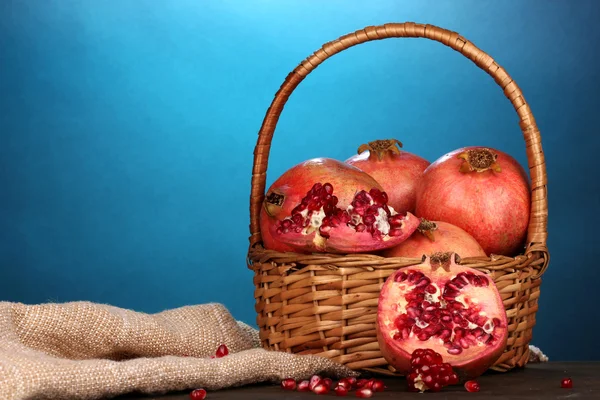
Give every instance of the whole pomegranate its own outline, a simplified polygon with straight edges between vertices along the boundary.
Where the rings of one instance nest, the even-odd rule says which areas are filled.
[[[269,232],[263,238],[266,248],[286,247],[296,249],[301,252],[353,253],[379,250],[399,244],[413,233],[419,225],[419,220],[409,212],[403,216],[387,205],[387,194],[381,190],[381,186],[368,174],[354,167],[333,159],[323,158],[315,158],[301,163],[288,170],[272,184],[266,195],[260,217],[261,232]]]
[[[414,154],[399,149],[403,144],[394,138],[386,140],[378,140],[361,145],[358,150],[358,154],[346,160],[347,164],[355,166],[375,178],[381,185],[390,198],[388,204],[401,213],[409,212],[414,213],[415,208],[417,183],[425,169],[429,166],[430,162]]]
[[[429,255],[438,252],[453,252],[463,257],[485,257],[486,253],[473,237],[461,228],[445,222],[439,221],[431,221],[421,218],[421,222],[418,228],[408,239],[396,246],[382,251],[382,255],[386,257],[395,257],[420,258],[424,255]]]
[[[376,323],[378,341],[382,354],[389,364],[405,375],[411,373],[411,356],[416,349],[428,348],[442,355],[445,362],[449,363],[462,381],[477,377],[487,370],[503,353],[507,342],[507,318],[501,297],[493,281],[481,272],[455,263],[454,253],[436,253],[428,257],[419,265],[402,268],[387,278],[380,293]]]
[[[514,158],[497,150],[481,147],[466,147],[451,152],[438,159],[425,170],[417,188],[416,203],[416,215],[430,220],[446,222],[458,226],[473,236],[487,254],[494,254],[512,256],[523,250],[529,219],[530,207],[530,185],[525,171]]]

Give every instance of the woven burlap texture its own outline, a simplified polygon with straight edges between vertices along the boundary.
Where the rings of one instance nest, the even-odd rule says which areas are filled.
[[[214,303],[182,307],[153,314],[142,313],[113,306],[87,302],[54,303],[30,305],[0,301],[0,399],[90,399],[107,398],[131,392],[154,394],[205,387],[208,391],[262,382],[277,382],[284,378],[305,379],[316,373],[334,378],[357,374],[328,359],[315,356],[303,356],[264,350],[260,346],[257,330],[240,321],[236,321],[223,305]],[[219,345],[225,343],[231,354],[222,358],[209,359]]]

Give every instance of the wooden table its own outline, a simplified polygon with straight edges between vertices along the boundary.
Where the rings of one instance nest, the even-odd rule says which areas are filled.
[[[475,393],[467,393],[463,386],[446,387],[440,393],[415,393],[407,392],[404,378],[383,378],[388,388],[385,392],[375,393],[370,399],[425,399],[430,398],[439,399],[486,399],[490,398],[507,399],[600,399],[600,362],[574,363],[560,363],[553,362],[541,364],[529,364],[526,368],[513,370],[506,373],[498,373],[490,372],[485,374],[478,379],[482,391]],[[275,385],[261,384],[240,388],[216,391],[208,393],[206,400],[229,399],[237,399],[250,400],[254,399],[269,400],[291,399],[298,400],[306,399],[316,400],[318,395],[308,392],[288,392]],[[189,391],[159,396],[127,395],[116,398],[122,400],[131,399],[189,400]],[[573,381],[573,389],[560,389],[560,383],[563,377],[570,377]],[[318,398],[338,398],[333,392],[327,395],[323,395]],[[352,391],[346,398],[350,399],[357,398]]]

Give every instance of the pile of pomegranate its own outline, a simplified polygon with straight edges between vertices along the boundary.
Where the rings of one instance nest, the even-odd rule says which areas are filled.
[[[470,146],[451,151],[431,163],[420,156],[404,151],[399,140],[376,140],[359,147],[358,154],[342,162],[331,158],[314,158],[293,166],[277,179],[267,191],[260,214],[260,226],[264,248],[281,252],[350,254],[367,253],[390,257],[422,258],[421,264],[400,269],[387,279],[380,294],[377,315],[377,338],[383,357],[399,372],[406,376],[410,390],[438,390],[447,385],[462,383],[471,391],[480,390],[474,380],[498,360],[507,345],[508,323],[502,299],[493,281],[483,272],[460,265],[457,261],[460,257],[516,256],[524,250],[530,212],[531,192],[529,180],[522,166],[511,156],[494,148]],[[420,364],[413,359],[422,353],[432,362]]]
[[[496,255],[514,256],[523,251],[529,219],[530,205],[530,184],[524,169],[513,157],[498,150],[484,147],[466,147],[449,152],[431,163],[420,156],[401,150],[402,144],[396,139],[376,141],[360,146],[357,154],[342,162],[331,158],[314,158],[293,166],[277,179],[267,191],[260,214],[260,225],[264,248],[277,251],[303,253],[323,252],[340,254],[359,253],[374,253],[389,257],[421,258],[434,252],[454,252],[463,257],[482,257]]]

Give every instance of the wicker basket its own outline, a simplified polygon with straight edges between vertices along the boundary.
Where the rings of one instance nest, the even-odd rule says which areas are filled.
[[[491,369],[503,372],[527,363],[540,290],[541,277],[549,262],[547,244],[547,179],[540,134],[530,109],[520,89],[504,69],[489,56],[459,34],[434,26],[406,22],[365,28],[328,43],[305,60],[288,75],[269,108],[263,122],[255,149],[250,202],[250,245],[247,262],[254,275],[257,321],[263,346],[268,349],[303,354],[315,354],[333,359],[352,369],[392,375],[397,374],[381,355],[376,337],[375,322],[379,292],[385,279],[398,268],[420,263],[421,259],[389,258],[365,254],[342,255],[282,253],[262,248],[259,215],[265,193],[266,175],[270,145],[278,119],[291,93],[305,77],[326,59],[343,50],[368,41],[396,37],[415,37],[435,40],[461,53],[494,78],[516,110],[525,141],[532,187],[531,212],[525,253],[516,257],[494,256],[487,258],[464,258],[461,263],[485,272],[494,280],[502,296],[509,323],[508,343],[504,353]]]

